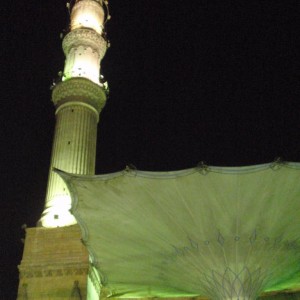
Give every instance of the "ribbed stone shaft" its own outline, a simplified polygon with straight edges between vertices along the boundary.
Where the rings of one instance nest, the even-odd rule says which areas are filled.
[[[62,169],[68,172],[78,174],[94,174],[95,164],[96,143],[97,127],[98,116],[96,111],[87,106],[82,105],[84,104],[71,103],[59,108],[56,115],[57,120],[53,148],[52,160],[51,165],[57,168]],[[48,195],[51,195],[51,189],[49,186]]]
[[[97,133],[97,124],[98,118],[97,111],[83,104],[71,103],[59,108],[56,115],[56,126],[53,147],[46,201],[46,208],[57,206],[56,201],[60,201],[59,206],[63,211],[70,208],[70,201],[67,189],[61,178],[51,170],[54,168],[60,169],[70,173],[79,174],[94,174],[95,170],[96,143]],[[63,217],[63,222],[67,222],[65,212],[62,217],[60,211],[53,211],[53,218],[55,222],[60,223],[59,219]],[[76,223],[71,215],[68,215],[69,223]]]
[[[70,212],[71,204],[71,199],[67,187],[60,177],[52,170],[55,168],[74,174],[91,175],[95,173],[96,146],[97,134],[97,125],[100,111],[104,105],[106,99],[104,91],[100,86],[85,78],[73,78],[61,83],[54,88],[52,96],[54,104],[56,105],[56,123],[52,153],[49,176],[46,199],[45,209],[41,219],[41,222],[44,227],[54,227],[67,226],[77,223]]]

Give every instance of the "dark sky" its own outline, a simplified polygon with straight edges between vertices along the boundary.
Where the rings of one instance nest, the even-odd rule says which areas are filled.
[[[108,35],[112,45],[102,63],[103,73],[109,82],[111,93],[101,117],[99,128],[97,156],[97,173],[107,173],[123,169],[129,163],[142,170],[176,170],[196,166],[201,160],[210,165],[235,166],[271,162],[277,157],[290,161],[300,161],[300,124],[299,120],[300,104],[299,78],[300,74],[299,34],[300,22],[299,1],[279,0],[224,1],[195,0],[183,1],[151,0],[123,1],[111,0],[110,7],[112,18],[107,27]],[[43,209],[55,119],[49,88],[58,71],[62,70],[64,61],[59,34],[68,24],[68,15],[64,0],[21,0],[7,3],[2,12],[6,16],[2,30],[1,65],[3,80],[1,107],[1,181],[2,185],[1,210],[1,241],[0,299],[15,299],[18,279],[17,266],[20,262],[23,246],[20,240],[24,235],[20,225],[34,226]]]

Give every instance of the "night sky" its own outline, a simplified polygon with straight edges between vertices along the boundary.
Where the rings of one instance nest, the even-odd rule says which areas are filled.
[[[299,87],[300,65],[299,43],[300,13],[299,1],[279,0],[224,1],[193,0],[185,1],[151,0],[124,1],[111,0],[110,7],[112,18],[107,27],[108,36],[112,44],[102,63],[102,72],[109,82],[110,96],[102,113],[98,132],[97,173],[108,173],[123,169],[130,163],[140,170],[175,170],[193,167],[203,160],[207,165],[223,166],[235,166],[257,164],[274,161],[278,157],[290,161],[300,161],[300,121],[300,91]],[[25,223],[30,227],[35,226],[43,208],[48,174],[55,117],[49,87],[59,71],[63,69],[64,57],[61,47],[60,32],[68,26],[69,17],[64,0],[21,0],[16,3],[6,3],[2,11],[7,19],[2,35],[1,59],[2,63],[1,124],[1,238],[0,299],[15,299],[18,279],[17,265],[20,261],[23,248],[21,241],[25,234],[20,225]]]

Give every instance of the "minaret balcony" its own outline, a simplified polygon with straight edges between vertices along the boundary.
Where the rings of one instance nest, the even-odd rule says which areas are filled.
[[[96,112],[97,118],[106,102],[106,93],[104,88],[85,78],[76,77],[71,79],[64,81],[54,86],[52,93],[52,100],[57,109],[64,104],[64,107],[67,103],[71,104],[75,102],[84,105],[88,106]]]
[[[76,30],[69,32],[65,37],[63,41],[63,49],[66,57],[63,80],[69,79],[75,77],[84,77],[96,83],[96,84],[100,84],[99,80],[100,74],[100,63],[105,54],[107,47],[107,42],[101,35],[94,31],[87,29],[76,29]]]

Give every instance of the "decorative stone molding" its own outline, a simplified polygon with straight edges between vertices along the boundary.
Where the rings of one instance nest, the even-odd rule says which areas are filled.
[[[43,265],[37,266],[19,266],[20,278],[27,278],[25,279],[31,278],[52,277],[61,277],[66,276],[81,275],[88,274],[88,268],[87,264],[83,265],[78,264],[80,265],[64,266],[60,266],[54,267],[56,266],[51,265],[51,267]]]
[[[62,45],[63,49],[63,50],[66,56],[67,56],[71,48],[75,48],[81,46],[91,47],[93,49],[98,52],[100,59],[101,60],[104,56],[107,49],[107,41],[99,34],[93,30],[87,29],[76,29],[71,31],[64,37]]]
[[[78,102],[85,103],[93,107],[100,113],[105,104],[106,100],[106,95],[104,89],[98,85],[91,81],[85,78],[80,77],[76,77],[67,80],[60,83],[55,86],[52,92],[52,101],[58,109],[59,106],[68,102]]]

